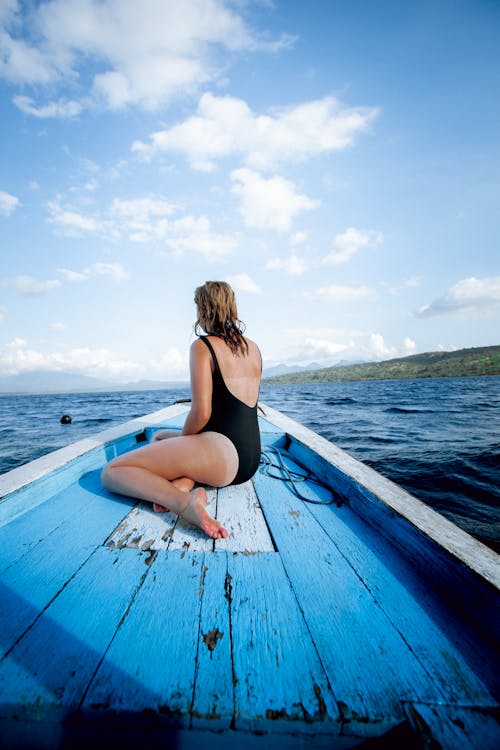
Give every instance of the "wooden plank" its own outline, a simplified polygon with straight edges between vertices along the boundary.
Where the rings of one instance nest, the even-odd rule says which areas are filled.
[[[327,537],[321,527],[299,499],[280,481],[270,478],[259,472],[254,479],[258,495],[279,552],[310,631],[342,710],[343,717],[353,733],[380,734],[384,726],[388,729],[403,720],[401,701],[421,698],[440,699],[441,695],[399,633],[383,612],[362,580]]]
[[[126,550],[112,551],[100,546],[82,567],[0,665],[0,717],[47,722],[58,721],[76,712],[85,690],[133,597],[149,569],[145,563],[147,556],[136,551]],[[116,666],[116,679],[131,679]]]
[[[237,554],[228,557],[228,577],[227,591],[230,598],[235,692],[235,728],[253,731],[328,733],[339,734],[341,726],[337,706],[310,635],[278,555],[271,553],[250,556]]]
[[[162,513],[155,513],[150,503],[140,502],[136,507],[132,509],[113,531],[106,541],[106,545],[111,549],[128,548],[146,550],[154,550],[167,549],[176,525],[178,516],[172,512]]]
[[[240,485],[221,488],[218,492],[217,511],[217,519],[229,532],[229,537],[215,541],[215,550],[238,551],[250,553],[259,551],[272,552],[274,548],[252,481]]]
[[[159,551],[151,564],[151,569],[113,641],[90,686],[82,706],[83,713],[90,720],[131,715],[138,716],[146,722],[148,717],[178,726],[189,726],[193,697],[196,661],[200,635],[201,586],[204,557],[202,553]],[[131,679],[121,680],[122,674]]]
[[[97,473],[88,474],[77,492],[73,492],[69,502],[65,491],[61,491],[22,515],[0,528],[0,575],[9,567],[17,563],[29,550],[42,541],[50,534],[56,533],[59,526],[65,521],[84,512],[87,506],[94,501],[94,494],[99,491],[99,481]]]
[[[499,718],[500,714],[498,705],[487,708],[486,707],[451,705],[430,705],[419,703],[410,703],[405,708],[410,722],[416,734],[421,737],[423,746],[440,748],[444,750],[497,750],[500,746],[500,727]]]
[[[493,695],[500,693],[498,666],[491,663],[491,650],[468,631],[466,625],[457,619],[422,580],[416,569],[393,547],[364,522],[346,505],[340,507],[303,504],[303,511],[311,513],[348,563],[356,572],[383,611],[436,684],[445,700],[487,705],[494,701]],[[311,487],[311,494],[320,500],[320,494]]]
[[[200,635],[192,716],[192,728],[205,728],[218,731],[229,728],[234,712],[234,693],[231,648],[231,633],[228,594],[228,570],[227,555],[223,552],[215,554],[207,554],[204,558],[202,582],[202,598],[200,628]]]
[[[95,495],[78,514],[73,515],[59,526],[56,533],[51,534],[33,548],[14,566],[5,571],[0,580],[3,589],[2,604],[0,611],[0,656],[4,655],[66,584],[123,517],[130,506],[129,502],[110,495],[103,490],[103,495]],[[88,492],[79,483],[66,489],[65,500],[71,506],[83,492]],[[90,477],[89,485],[98,480],[94,477]]]

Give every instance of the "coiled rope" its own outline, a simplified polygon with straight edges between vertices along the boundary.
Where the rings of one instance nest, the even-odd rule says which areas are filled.
[[[264,474],[271,478],[287,482],[290,488],[298,498],[307,503],[319,505],[329,505],[335,503],[339,506],[343,503],[340,497],[327,485],[315,477],[309,470],[304,468],[304,473],[289,468],[286,464],[282,452],[274,446],[267,446],[261,453],[260,467]],[[331,497],[327,500],[319,500],[308,497],[301,493],[297,486],[303,481],[308,481],[319,486],[328,491]],[[273,462],[273,457],[277,458],[277,463]]]

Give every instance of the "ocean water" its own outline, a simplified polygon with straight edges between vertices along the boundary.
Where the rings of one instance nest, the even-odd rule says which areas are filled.
[[[500,377],[473,377],[274,386],[264,385],[261,390],[261,400],[307,426],[396,482],[493,549],[500,551]],[[190,395],[187,388],[174,390],[97,393],[0,396],[0,474],[39,456],[114,425],[158,410]],[[72,417],[72,424],[60,425],[60,419],[64,413]]]

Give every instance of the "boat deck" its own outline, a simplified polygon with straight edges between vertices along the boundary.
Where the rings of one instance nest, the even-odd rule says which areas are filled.
[[[164,747],[259,747],[307,748],[394,747],[493,748],[492,737],[498,738],[498,663],[491,662],[491,644],[434,589],[415,560],[394,545],[354,511],[346,497],[331,505],[307,503],[295,496],[288,483],[259,472],[242,486],[209,491],[212,512],[231,532],[227,539],[212,541],[170,513],[157,514],[148,506],[109,494],[101,485],[97,466],[0,528],[0,733],[18,747],[74,747],[105,735],[123,747],[146,737]],[[262,419],[263,444],[286,447],[287,440],[281,431]],[[324,488],[308,480],[299,487],[311,500],[322,501],[330,497]],[[303,471],[289,455],[285,462]]]

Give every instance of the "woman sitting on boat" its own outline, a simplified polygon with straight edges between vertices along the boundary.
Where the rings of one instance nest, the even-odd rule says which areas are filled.
[[[151,444],[112,459],[102,471],[102,482],[109,491],[152,502],[158,512],[170,510],[201,529],[212,538],[227,538],[228,532],[206,511],[207,497],[205,489],[194,484],[220,487],[245,482],[254,475],[260,460],[260,440],[257,416],[257,406],[262,366],[260,353],[256,344],[243,335],[244,327],[238,317],[234,292],[226,282],[209,281],[196,289],[194,298],[198,316],[193,330],[199,337],[192,343],[190,353],[191,407],[181,431],[165,430],[158,432]],[[199,335],[202,328],[206,335]]]

